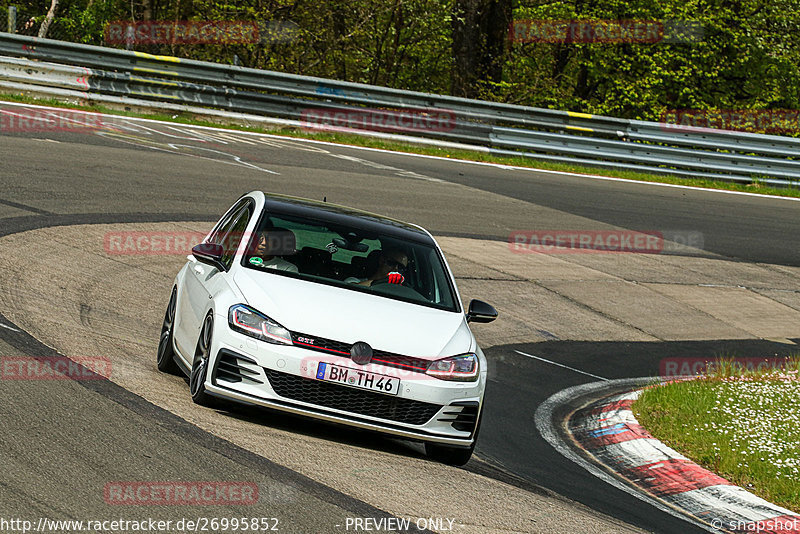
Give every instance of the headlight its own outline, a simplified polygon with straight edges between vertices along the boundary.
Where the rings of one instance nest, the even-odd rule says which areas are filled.
[[[477,354],[471,353],[466,355],[451,357],[434,361],[429,364],[426,374],[443,380],[464,381],[477,381],[479,369]]]
[[[234,330],[244,334],[270,343],[292,345],[291,335],[289,331],[279,324],[268,317],[247,306],[240,304],[232,306],[229,310],[229,326]]]

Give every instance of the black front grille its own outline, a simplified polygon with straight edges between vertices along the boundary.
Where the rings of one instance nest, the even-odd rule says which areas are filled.
[[[421,425],[427,423],[442,407],[438,405],[371,392],[345,386],[340,386],[264,368],[272,387],[278,395],[290,399],[367,416],[390,420],[411,425]]]
[[[309,349],[336,355],[350,359],[350,352],[352,344],[345,343],[333,340],[292,332],[291,335],[292,341],[297,345]],[[424,359],[401,355],[379,350],[373,349],[373,362],[383,365],[407,369],[418,372],[423,373],[427,370],[429,361]]]

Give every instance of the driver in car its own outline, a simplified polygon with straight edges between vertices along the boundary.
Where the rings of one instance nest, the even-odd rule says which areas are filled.
[[[249,258],[249,263],[258,267],[274,269],[298,273],[298,267],[273,253],[284,251],[293,253],[295,246],[294,234],[290,231],[276,228],[269,228],[258,232],[257,237],[254,255]]]
[[[402,284],[405,279],[403,275],[408,265],[408,257],[403,251],[396,249],[386,249],[381,251],[378,261],[378,265],[374,273],[367,278],[363,279],[352,277],[346,279],[345,282],[363,286],[370,286],[379,281],[385,281],[391,284]]]

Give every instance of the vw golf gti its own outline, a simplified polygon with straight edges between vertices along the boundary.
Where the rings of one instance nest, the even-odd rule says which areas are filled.
[[[198,405],[212,405],[216,398],[278,410],[424,442],[427,454],[433,459],[455,465],[467,463],[474,449],[480,425],[487,374],[486,360],[469,327],[469,323],[494,321],[498,313],[488,304],[474,299],[465,312],[451,271],[438,244],[424,228],[381,216],[328,203],[254,191],[239,199],[196,247],[176,276],[163,323],[156,362],[160,371],[187,374],[192,398]]]

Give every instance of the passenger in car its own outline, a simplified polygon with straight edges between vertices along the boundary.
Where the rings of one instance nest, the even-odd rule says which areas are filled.
[[[345,279],[345,282],[365,286],[371,286],[374,282],[384,281],[393,284],[402,284],[405,279],[403,275],[408,265],[408,257],[404,251],[397,249],[384,249],[379,255],[377,268],[372,275],[367,278],[363,278],[352,277]]]
[[[253,255],[248,260],[250,264],[260,267],[287,271],[297,273],[298,267],[275,254],[275,252],[280,252],[286,254],[293,254],[295,251],[295,237],[292,231],[274,227],[259,231],[257,235],[256,248]]]

